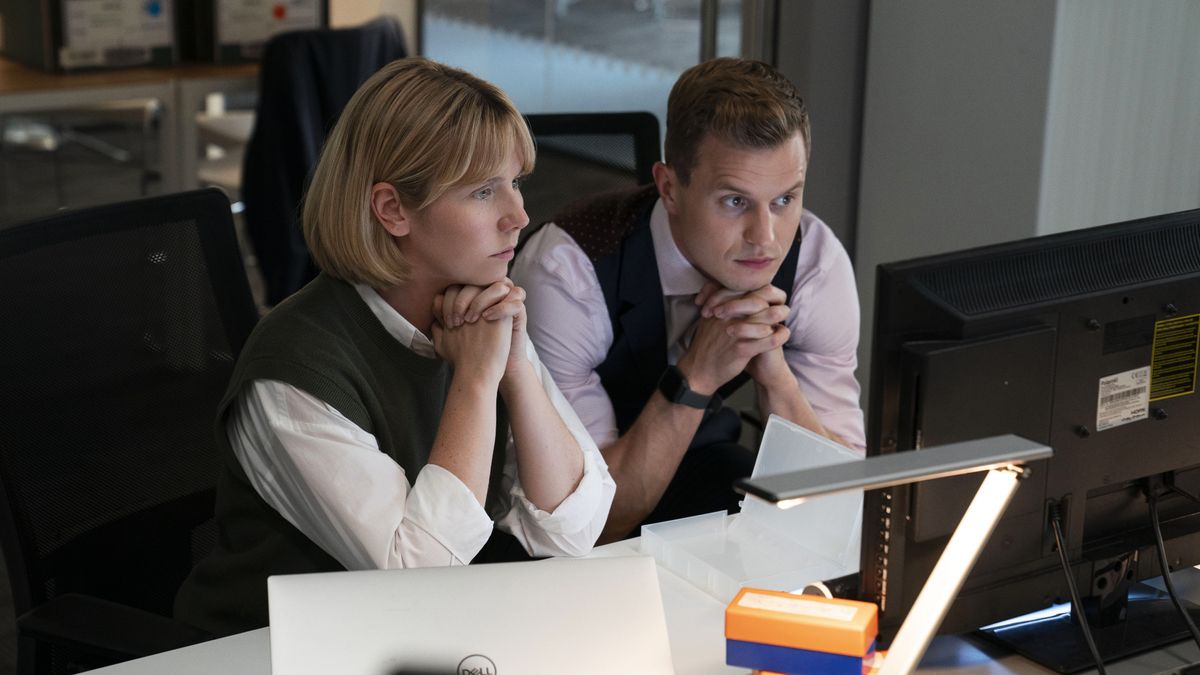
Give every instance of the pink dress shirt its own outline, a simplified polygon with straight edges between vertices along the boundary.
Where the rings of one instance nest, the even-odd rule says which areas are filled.
[[[590,259],[566,232],[550,222],[527,241],[510,275],[527,293],[528,330],[542,361],[598,446],[603,449],[618,438],[614,409],[596,371],[614,342],[604,297]],[[792,333],[785,347],[785,359],[822,424],[860,452],[865,448],[863,417],[859,402],[860,386],[855,377],[860,318],[854,274],[847,253],[828,226],[806,209],[800,222],[801,243],[786,325]],[[696,295],[706,278],[686,260],[672,238],[665,209],[659,200],[651,213],[650,228],[664,298],[669,363],[675,363],[685,350],[699,313],[693,304],[672,299]]]

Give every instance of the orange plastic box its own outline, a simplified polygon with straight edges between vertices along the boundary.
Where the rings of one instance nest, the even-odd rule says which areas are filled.
[[[843,655],[862,658],[873,650],[877,632],[877,606],[871,603],[816,596],[803,596],[778,591],[743,588],[726,608],[726,639]]]

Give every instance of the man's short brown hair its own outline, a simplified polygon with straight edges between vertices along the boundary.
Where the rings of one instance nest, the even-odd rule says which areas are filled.
[[[669,96],[665,148],[666,161],[686,185],[695,166],[699,146],[708,135],[728,144],[752,148],[775,148],[800,132],[808,155],[811,148],[808,112],[803,100],[793,85],[773,67],[761,61],[732,58],[720,58],[701,63],[685,71],[674,85]]]

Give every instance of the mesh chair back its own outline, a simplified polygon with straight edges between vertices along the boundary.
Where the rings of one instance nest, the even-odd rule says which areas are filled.
[[[85,593],[169,616],[174,593],[196,559],[206,552],[202,525],[211,520],[217,461],[213,443],[215,409],[230,376],[235,359],[257,317],[241,262],[226,197],[213,189],[68,212],[0,231],[0,456],[0,533],[18,615],[63,592]]]
[[[527,236],[569,204],[585,196],[621,188],[648,184],[653,180],[651,170],[661,153],[658,119],[650,112],[623,112],[619,113],[576,113],[534,114],[526,116],[538,150],[536,169],[521,185],[531,225],[522,234]]]

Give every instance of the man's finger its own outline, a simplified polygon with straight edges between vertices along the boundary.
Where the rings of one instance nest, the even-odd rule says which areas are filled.
[[[790,308],[786,305],[772,305],[761,311],[747,316],[739,318],[743,321],[762,324],[777,324],[786,320],[790,313]]]
[[[758,340],[769,337],[774,334],[774,326],[765,324],[738,321],[736,322],[730,322],[726,327],[726,331],[729,336],[741,340]]]
[[[701,316],[705,318],[715,316],[715,309],[719,306],[734,298],[742,297],[744,293],[723,288],[719,288],[708,295],[701,307]]]
[[[769,304],[773,305],[786,303],[787,297],[786,293],[781,289],[770,284],[751,292],[751,294],[760,298]]]
[[[705,283],[701,290],[696,296],[694,301],[697,306],[703,307],[706,303],[709,297],[721,287],[715,283],[710,281]]]
[[[732,298],[713,307],[713,315],[720,319],[740,319],[766,310],[770,305],[755,295],[746,295]]]

